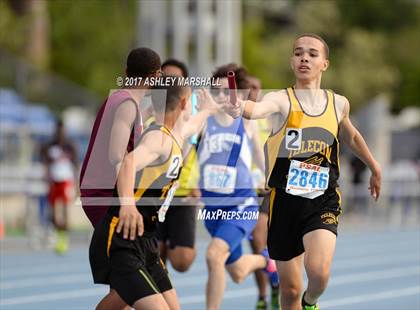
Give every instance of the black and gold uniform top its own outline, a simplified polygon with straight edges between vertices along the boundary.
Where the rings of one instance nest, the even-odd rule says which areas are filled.
[[[283,126],[278,132],[272,133],[268,138],[264,148],[266,159],[266,173],[267,187],[272,188],[280,188],[285,189],[291,160],[295,160],[324,167],[329,167],[329,177],[328,188],[333,188],[337,186],[337,181],[339,177],[339,159],[338,122],[336,114],[334,98],[334,93],[329,90],[324,90],[327,98],[327,103],[323,112],[318,115],[309,115],[305,113],[297,97],[293,88],[286,88],[290,103],[289,114]]]
[[[143,217],[145,232],[151,232],[155,231],[157,222],[157,212],[165,200],[170,189],[178,178],[181,170],[183,161],[181,148],[175,138],[167,128],[161,125],[154,124],[144,131],[138,143],[150,132],[156,130],[161,131],[170,138],[161,142],[164,143],[172,143],[171,153],[164,162],[157,164],[148,166],[136,173],[136,177],[134,193],[137,208]],[[119,206],[115,206],[111,212],[114,216],[118,216],[119,210]]]

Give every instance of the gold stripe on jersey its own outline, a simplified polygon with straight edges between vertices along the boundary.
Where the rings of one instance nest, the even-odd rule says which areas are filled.
[[[159,196],[165,195],[168,190],[172,184],[173,179],[166,178],[166,175],[171,164],[171,159],[175,156],[180,156],[180,165],[182,165],[182,152],[180,147],[178,143],[168,129],[163,126],[156,125],[149,127],[148,131],[155,130],[159,130],[166,134],[172,141],[172,147],[171,152],[166,161],[160,164],[146,167],[139,172],[139,179],[137,182],[136,190],[134,196],[136,201],[145,196],[150,196],[146,194],[151,191]],[[152,197],[157,197],[154,195],[149,195]]]
[[[273,169],[277,169],[279,164],[282,165],[290,163],[290,159],[303,157],[306,162],[319,165],[323,162],[324,158],[331,164],[338,165],[338,125],[334,100],[334,93],[329,90],[325,90],[327,101],[324,111],[318,115],[310,115],[305,113],[297,97],[293,88],[287,88],[286,91],[288,95],[290,106],[289,114],[282,128],[277,132],[272,134],[267,140],[265,147],[267,166],[266,174],[267,186],[270,182],[270,178],[273,174]],[[316,138],[302,139],[300,150],[288,150],[284,147],[286,131],[287,128],[298,128],[303,130],[312,128],[326,131],[332,137],[330,143]],[[280,180],[275,180],[275,183],[280,183]],[[304,157],[307,154],[313,154],[310,156]],[[275,185],[280,187],[280,184]]]

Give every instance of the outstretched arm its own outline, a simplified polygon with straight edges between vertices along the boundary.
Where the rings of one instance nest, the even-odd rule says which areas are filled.
[[[360,133],[353,125],[349,117],[350,105],[346,99],[343,115],[342,121],[340,123],[340,139],[344,141],[349,147],[355,155],[359,158],[368,166],[371,171],[370,184],[369,188],[372,197],[376,200],[379,198],[381,186],[381,169],[379,163],[375,160],[368,147],[365,141]]]
[[[210,95],[207,90],[201,89],[197,92],[198,102],[198,107],[199,111],[196,115],[191,116],[187,123],[183,126],[182,131],[182,136],[184,140],[195,134],[199,134],[203,129],[205,124],[208,117],[215,114],[220,111],[221,111],[223,106],[216,103]]]
[[[227,103],[225,107],[226,112],[235,118],[241,116],[247,119],[262,119],[266,118],[272,114],[279,112],[282,112],[282,103],[284,95],[280,92],[270,92],[264,96],[262,100],[258,102],[248,100],[244,101],[242,100],[238,100],[236,105],[234,105]]]

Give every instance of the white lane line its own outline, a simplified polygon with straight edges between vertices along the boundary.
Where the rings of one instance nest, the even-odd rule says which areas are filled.
[[[256,294],[256,288],[254,287],[252,288],[241,289],[235,290],[229,290],[225,292],[223,296],[223,300],[228,299],[233,299],[235,298],[252,296]],[[198,294],[200,295],[195,295],[183,297],[180,298],[180,301],[181,305],[193,304],[200,303],[204,303],[205,301],[205,295],[203,294]]]
[[[0,305],[7,305],[24,304],[57,300],[61,300],[91,296],[104,295],[107,291],[107,287],[104,286],[100,288],[66,291],[62,291],[46,294],[40,294],[22,297],[16,297],[4,299],[0,302]],[[336,286],[346,284],[395,278],[420,274],[420,268],[417,266],[412,267],[390,269],[385,272],[371,272],[340,276],[335,278],[332,278],[330,286]],[[230,290],[225,292],[224,299],[232,299],[256,294],[256,289],[253,287],[251,288]],[[184,279],[174,287],[184,287],[203,283],[208,279],[206,275],[202,276],[191,277],[188,279]],[[181,298],[181,303],[188,304],[201,303],[205,298],[204,294],[186,296]]]
[[[348,305],[369,301],[382,300],[386,299],[390,299],[407,296],[415,295],[420,293],[420,286],[414,286],[401,289],[384,291],[377,293],[370,294],[356,295],[349,297],[337,299],[333,299],[327,300],[320,302],[320,306],[324,309],[325,308],[331,308],[339,306]],[[228,299],[232,299],[242,297],[252,296],[256,295],[256,288],[250,288],[248,289],[234,290],[228,291],[223,295],[223,300]],[[180,298],[181,305],[196,304],[205,302],[205,295],[196,295]]]
[[[40,278],[27,278],[9,281],[4,281],[0,282],[0,290],[4,292],[5,290],[26,288],[31,287],[49,286],[53,285],[83,283],[90,284],[92,280],[89,272],[84,273],[72,274],[58,276],[42,277],[42,282],[40,282]],[[339,285],[357,282],[371,281],[420,274],[420,266],[415,265],[413,266],[389,269],[384,272],[383,270],[365,272],[348,274],[332,277],[329,285]],[[199,275],[195,276],[182,277],[173,279],[176,288],[185,287],[204,283],[207,279],[207,275]],[[377,260],[375,266],[379,266],[381,262]],[[401,264],[404,261],[398,260]],[[387,263],[388,259],[383,262]],[[406,260],[411,262],[413,260]]]
[[[17,297],[6,299],[0,300],[0,307],[13,305],[30,304],[38,302],[44,302],[60,300],[73,299],[84,297],[95,296],[105,296],[109,291],[105,286],[104,287],[96,288],[63,291],[52,293],[33,295],[22,297]]]
[[[48,266],[39,266],[35,269],[27,265],[27,268],[9,269],[0,268],[0,282],[12,282],[20,280],[25,281],[30,276],[42,275],[42,277],[52,277],[56,274],[71,273],[71,274],[85,272],[86,274],[90,274],[90,270],[87,262],[81,260],[80,264],[66,264],[62,263],[58,264],[52,264]],[[389,256],[380,255],[363,257],[359,259],[357,258],[351,258],[339,260],[337,259],[333,265],[333,270],[341,270],[350,269],[356,267],[378,266],[397,261],[400,263],[409,262],[413,260],[420,260],[420,257],[412,254],[402,256]],[[197,269],[195,272],[200,273]],[[15,279],[16,277],[21,279]]]
[[[28,278],[11,281],[3,282],[0,283],[0,289],[3,290],[21,288],[34,287],[47,286],[59,284],[65,284],[85,282],[91,284],[92,280],[89,273],[83,273],[79,274],[73,274],[58,276],[47,277],[37,278]]]
[[[420,261],[420,257],[412,254],[408,255],[404,255],[386,256],[382,255],[376,256],[367,256],[360,259],[348,259],[336,260],[333,264],[332,268],[333,272],[336,270],[342,270],[351,269],[357,267],[361,267],[380,266],[390,264],[395,264],[396,261],[398,264],[410,262],[416,262]]]
[[[420,274],[420,266],[416,265],[418,266],[413,266],[397,268],[375,271],[368,272],[356,273],[334,277],[331,278],[330,285],[334,286],[352,283],[357,283],[361,282],[381,280],[386,279],[402,277],[416,275]]]
[[[28,263],[28,265],[24,267],[20,267],[16,269],[13,268],[9,269],[0,268],[1,274],[0,281],[5,281],[11,278],[29,276],[41,275],[43,276],[48,275],[52,275],[55,273],[61,273],[61,271],[66,272],[68,271],[72,273],[75,272],[81,272],[85,271],[90,273],[89,265],[87,260],[85,261],[79,263],[81,264],[74,264],[73,262],[69,263],[65,263],[56,264],[52,263],[48,266],[40,266],[35,264],[37,266],[36,269],[33,268],[34,264]]]
[[[420,286],[413,286],[405,288],[393,290],[383,291],[376,293],[372,293],[368,294],[358,295],[336,299],[332,299],[320,302],[320,307],[325,308],[334,308],[338,306],[350,305],[365,302],[369,302],[379,300],[383,300],[409,296],[414,295],[420,295]]]
[[[327,300],[320,302],[320,306],[324,309],[325,308],[331,308],[339,306],[355,304],[365,302],[403,297],[420,294],[420,286],[414,286],[395,290],[382,291],[377,293],[358,295],[343,298]],[[249,288],[247,289],[235,290],[227,291],[224,295],[222,300],[229,299],[233,299],[235,298],[252,296],[256,295],[256,288]],[[180,298],[181,305],[196,304],[205,302],[205,294],[196,295]]]

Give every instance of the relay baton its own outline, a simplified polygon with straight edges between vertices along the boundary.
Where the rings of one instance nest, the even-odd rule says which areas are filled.
[[[236,105],[237,100],[237,96],[235,76],[235,72],[233,71],[229,71],[227,74],[228,84],[229,88],[230,102],[231,104]]]

